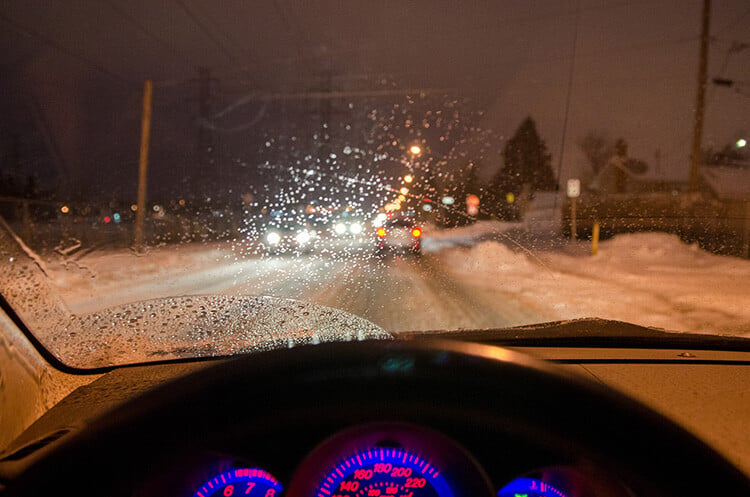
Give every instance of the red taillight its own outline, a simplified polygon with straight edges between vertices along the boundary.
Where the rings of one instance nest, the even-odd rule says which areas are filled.
[[[385,228],[378,228],[376,232],[376,235],[381,238],[386,236],[386,232]]]
[[[411,232],[411,233],[413,237],[418,238],[421,236],[422,232],[423,231],[419,228],[414,228]]]

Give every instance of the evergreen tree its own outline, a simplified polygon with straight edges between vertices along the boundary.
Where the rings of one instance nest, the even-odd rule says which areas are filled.
[[[493,181],[494,184],[516,192],[520,191],[524,184],[529,184],[531,191],[544,190],[555,190],[557,185],[551,163],[551,156],[548,152],[545,142],[541,139],[537,131],[535,123],[531,117],[527,117],[521,124],[513,136],[506,144],[503,151],[504,168],[499,171]]]

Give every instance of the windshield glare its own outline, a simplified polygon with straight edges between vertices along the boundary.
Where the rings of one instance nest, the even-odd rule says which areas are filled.
[[[702,2],[623,1],[515,2],[445,5],[427,1],[353,5],[289,1],[219,4],[201,1],[76,3],[76,9],[21,0],[4,2],[0,82],[0,200],[3,296],[45,346],[70,363],[95,366],[247,351],[259,346],[385,336],[410,331],[503,328],[594,316],[680,332],[750,337],[750,159],[748,18],[744,1],[713,4],[707,32],[702,31]],[[189,303],[201,311],[165,335],[159,329]]]

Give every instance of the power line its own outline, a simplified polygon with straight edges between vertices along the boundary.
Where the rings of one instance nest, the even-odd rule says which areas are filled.
[[[309,64],[309,62],[305,56],[300,40],[292,26],[291,20],[287,15],[281,5],[280,0],[274,0],[273,4],[289,36],[293,39],[298,59],[311,73],[315,73],[313,69]]]
[[[111,71],[95,61],[78,52],[70,49],[38,32],[31,29],[11,19],[0,12],[0,19],[15,30],[23,35],[35,38],[63,53],[89,66],[99,72],[127,86],[131,86],[135,83]]]
[[[127,20],[142,33],[149,38],[154,41],[166,50],[184,61],[190,63],[191,59],[181,53],[173,46],[154,34],[134,17],[115,3],[110,0],[103,0],[108,6],[118,14]]]
[[[226,45],[217,38],[211,31],[206,23],[199,18],[191,9],[187,7],[183,0],[175,0],[175,1],[192,21],[220,50],[228,59],[239,66],[249,79],[254,79],[241,60],[229,50]],[[225,36],[228,42],[236,48],[236,44]]]
[[[567,129],[571,96],[575,72],[576,55],[579,30],[580,10],[580,1],[576,0],[576,11],[574,35],[572,45],[572,56],[569,71],[568,84],[566,94],[564,117],[557,174],[558,187],[561,179],[561,174],[563,162]],[[554,206],[552,207],[556,210],[559,195],[555,195]]]
[[[726,25],[716,31],[715,34],[719,34],[735,26],[739,23],[743,21],[750,13],[750,7],[748,7],[740,16],[736,17]]]

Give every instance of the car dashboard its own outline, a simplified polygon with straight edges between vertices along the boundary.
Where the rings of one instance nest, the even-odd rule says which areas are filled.
[[[410,337],[402,340],[325,344],[212,361],[159,364],[116,369],[75,390],[35,423],[1,456],[0,474],[8,495],[41,495],[59,484],[81,495],[146,496],[359,497],[555,496],[559,497],[675,495],[746,495],[750,485],[746,476],[689,433],[648,408],[601,384],[606,383],[628,392],[628,366],[651,380],[640,399],[721,449],[731,438],[740,445],[747,433],[742,399],[712,397],[717,409],[735,408],[735,436],[712,440],[711,431],[690,426],[690,401],[683,410],[658,408],[659,384],[671,381],[668,371],[714,383],[734,377],[735,387],[748,377],[748,353],[728,351],[682,357],[674,350],[652,351],[650,358],[635,350],[525,347],[522,352],[471,341]],[[728,449],[736,466],[746,464],[746,451]],[[694,389],[692,406],[706,400]]]

